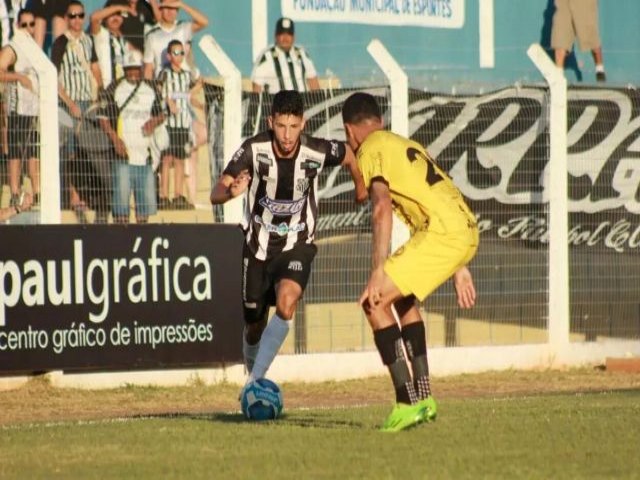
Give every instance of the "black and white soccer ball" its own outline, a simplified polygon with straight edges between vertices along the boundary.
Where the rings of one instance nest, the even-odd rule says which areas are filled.
[[[246,419],[256,421],[273,420],[279,417],[283,408],[283,400],[282,393],[278,385],[274,382],[265,378],[261,378],[247,384],[242,391],[240,399],[242,412]]]

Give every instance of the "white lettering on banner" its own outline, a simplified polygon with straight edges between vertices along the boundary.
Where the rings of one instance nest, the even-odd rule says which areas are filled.
[[[213,325],[209,323],[201,323],[191,317],[186,323],[173,324],[169,325],[139,324],[137,320],[133,322],[133,328],[118,322],[110,328],[81,323],[72,322],[68,328],[57,328],[50,333],[45,330],[38,330],[29,325],[26,330],[8,331],[0,330],[0,352],[8,352],[26,350],[45,350],[50,347],[53,352],[59,355],[69,350],[84,348],[91,348],[109,346],[148,345],[153,349],[164,345],[208,343],[213,340]]]
[[[640,245],[640,225],[635,225],[627,219],[623,218],[616,221],[604,221],[594,225],[585,226],[579,223],[572,226],[569,232],[569,246],[576,246],[585,245],[591,247],[602,245],[619,253],[623,253],[631,249],[638,249]],[[528,215],[509,219],[504,224],[496,228],[497,236],[504,239],[514,239],[545,244],[549,241],[547,218],[533,215]],[[488,230],[492,228],[491,221],[485,221],[484,229]]]
[[[465,0],[281,0],[281,8],[283,16],[290,17],[295,21],[314,22],[349,23],[392,26],[408,26],[442,28],[462,28],[465,20]]]
[[[135,304],[157,302],[161,291],[165,302],[171,301],[172,295],[182,302],[212,300],[211,265],[208,258],[204,256],[191,257],[183,256],[175,259],[173,263],[166,254],[169,249],[169,239],[158,237],[152,239],[146,252],[141,248],[142,242],[140,236],[134,240],[131,258],[99,258],[85,259],[83,252],[83,240],[73,240],[73,258],[64,260],[30,259],[21,264],[11,260],[0,262],[0,327],[5,326],[7,308],[15,307],[21,300],[26,306],[61,305],[85,305],[84,294],[86,290],[89,305],[99,310],[88,312],[88,319],[95,324],[102,323],[108,316],[111,303],[120,303],[122,293],[127,296],[126,301]]]
[[[427,142],[429,151],[450,174],[457,185],[468,198],[475,200],[496,200],[504,204],[538,204],[548,202],[548,126],[545,114],[548,98],[544,90],[532,88],[504,89],[489,95],[469,97],[435,96],[412,103],[409,108],[411,136],[415,136],[425,123],[439,116],[447,119],[441,131],[429,131],[425,134],[434,137]],[[632,99],[622,91],[598,89],[581,89],[568,91],[570,115],[577,116],[568,133],[568,166],[570,190],[569,211],[574,212],[593,213],[622,207],[631,213],[640,214],[640,117]]]

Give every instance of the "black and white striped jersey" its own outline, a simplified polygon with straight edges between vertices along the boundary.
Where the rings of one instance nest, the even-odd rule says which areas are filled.
[[[51,59],[59,73],[59,80],[72,101],[93,101],[93,83],[90,65],[98,61],[92,38],[83,32],[78,38],[73,38],[66,32],[54,40],[51,51]]]
[[[313,243],[318,215],[318,181],[320,173],[324,168],[340,165],[344,160],[346,151],[344,143],[337,141],[331,141],[301,134],[299,148],[292,158],[277,158],[273,148],[273,131],[266,131],[246,140],[232,158],[223,173],[235,177],[244,170],[249,170],[251,180],[248,189],[243,222],[248,246],[257,259],[265,260],[283,251],[289,250],[298,244]]]
[[[160,73],[157,79],[161,86],[162,98],[166,103],[167,99],[171,99],[175,103],[177,110],[176,114],[168,111],[167,126],[174,128],[185,128],[190,129],[193,122],[193,118],[190,101],[190,91],[194,84],[195,79],[194,72],[183,69],[179,71],[172,70],[171,66],[166,66]]]
[[[294,90],[302,92],[308,91],[307,79],[313,78],[317,76],[315,67],[309,56],[303,47],[295,45],[287,52],[277,46],[272,45],[261,53],[254,65],[251,77],[252,81],[273,95],[281,90]]]

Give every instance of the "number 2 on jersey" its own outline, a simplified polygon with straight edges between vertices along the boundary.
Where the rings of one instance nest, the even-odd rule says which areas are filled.
[[[441,171],[430,157],[417,149],[413,148],[408,148],[406,153],[409,160],[412,163],[419,159],[424,161],[426,165],[426,172],[427,170],[425,181],[429,186],[433,186],[444,179],[443,175]]]

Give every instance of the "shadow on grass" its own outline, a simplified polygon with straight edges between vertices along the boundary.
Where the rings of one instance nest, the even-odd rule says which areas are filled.
[[[134,415],[130,418],[137,419],[184,419],[201,421],[216,422],[230,424],[249,424],[258,426],[283,427],[319,428],[326,429],[368,429],[372,426],[353,420],[338,419],[326,414],[320,413],[316,414],[308,412],[296,412],[292,414],[284,414],[276,420],[268,421],[250,421],[245,419],[242,413],[238,412],[209,412],[197,413],[175,412],[166,412],[162,413]]]

